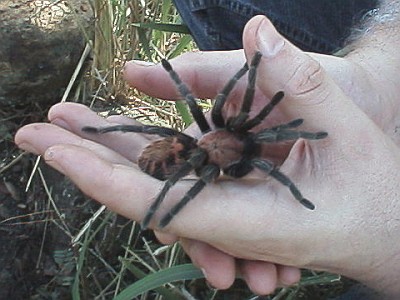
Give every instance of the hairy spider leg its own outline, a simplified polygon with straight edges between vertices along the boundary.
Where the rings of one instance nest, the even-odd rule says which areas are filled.
[[[147,212],[141,224],[141,227],[143,230],[147,228],[152,218],[162,202],[164,200],[167,193],[176,182],[188,174],[193,170],[200,167],[203,164],[207,157],[207,153],[200,148],[196,148],[193,152],[187,162],[183,164],[181,168],[175,173],[168,178],[159,194],[150,207]]]
[[[279,125],[269,128],[272,130],[279,131],[279,130],[295,128],[299,127],[304,121],[304,119],[299,118],[284,124]]]
[[[265,105],[263,109],[253,118],[247,121],[241,126],[237,129],[240,131],[244,132],[250,130],[261,123],[269,114],[274,108],[284,97],[284,91],[280,91],[275,94],[267,105]]]
[[[285,129],[282,129],[278,126],[272,129],[270,128],[265,129],[259,132],[254,135],[254,141],[258,143],[273,143],[283,141],[296,140],[300,138],[311,140],[316,140],[325,138],[328,135],[327,132],[315,132],[297,131]],[[283,124],[286,125],[288,124]]]
[[[182,81],[177,73],[173,69],[170,63],[167,60],[163,59],[161,61],[162,65],[176,85],[180,93],[184,98],[189,107],[190,110],[193,117],[200,129],[203,134],[207,133],[207,132],[211,131],[210,125],[208,123],[202,110],[197,104],[195,99],[188,87]]]
[[[242,105],[241,112],[249,113],[252,106],[253,101],[254,97],[256,81],[257,71],[257,69],[261,61],[262,55],[261,53],[257,51],[253,57],[251,63],[249,70],[248,77],[248,85],[246,89]]]
[[[166,226],[170,223],[174,216],[178,214],[186,205],[186,204],[200,193],[207,184],[215,180],[220,174],[220,168],[214,164],[210,164],[203,167],[200,172],[200,178],[185,195],[176,205],[172,207],[170,211],[163,217],[159,223],[159,227],[162,228]]]
[[[96,127],[86,126],[82,128],[82,131],[89,133],[100,133],[100,134],[114,131],[129,132],[141,133],[150,134],[155,134],[160,136],[165,137],[184,134],[180,132],[170,128],[157,126],[143,125],[116,125],[114,126],[100,127]],[[191,137],[186,135],[187,137]]]
[[[300,191],[288,177],[277,169],[273,164],[265,160],[259,159],[253,159],[250,164],[255,168],[257,168],[269,175],[284,185],[288,187],[295,199],[299,201],[302,205],[311,210],[315,210],[315,205],[311,202],[303,197]]]
[[[223,170],[224,174],[225,174],[234,178],[239,178],[243,177],[249,173],[253,170],[253,167],[250,162],[251,162],[251,158],[248,156],[246,156],[239,161],[229,166]]]
[[[243,67],[231,78],[223,88],[216,97],[211,113],[211,117],[214,124],[217,128],[221,128],[225,127],[225,121],[222,115],[222,110],[229,95],[237,83],[246,73],[249,69],[249,68],[246,62]]]
[[[256,81],[257,73],[257,69],[261,60],[262,54],[257,51],[253,57],[250,66],[248,74],[248,82],[247,86],[240,111],[238,115],[229,119],[227,123],[229,128],[232,130],[236,130],[248,119],[250,110],[254,99]]]
[[[176,136],[180,138],[178,139],[184,140],[186,144],[188,144],[196,140],[192,137],[183,133],[170,128],[157,126],[145,125],[114,125],[116,126],[101,127],[95,128],[97,127],[86,126],[82,128],[82,131],[89,133],[94,133],[101,134],[109,132],[121,131],[122,132],[129,132],[149,134],[154,135],[158,135],[161,137],[165,137]]]

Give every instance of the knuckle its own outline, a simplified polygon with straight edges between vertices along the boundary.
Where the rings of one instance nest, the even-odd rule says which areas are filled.
[[[317,95],[324,94],[326,77],[325,72],[319,62],[309,59],[307,62],[299,64],[288,81],[285,89],[287,93],[296,98],[312,97],[313,98]]]

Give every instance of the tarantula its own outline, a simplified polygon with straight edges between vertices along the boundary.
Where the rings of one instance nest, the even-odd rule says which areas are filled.
[[[272,163],[260,157],[262,144],[293,140],[300,138],[311,140],[323,139],[327,136],[327,132],[310,132],[293,130],[303,124],[303,119],[296,119],[290,122],[261,130],[257,132],[249,132],[256,126],[260,124],[283,98],[285,94],[281,91],[276,93],[268,104],[253,118],[249,118],[249,113],[254,97],[256,78],[256,71],[262,56],[258,51],[252,59],[250,66],[246,64],[231,78],[216,98],[211,113],[211,117],[216,129],[212,130],[202,111],[188,87],[184,84],[167,60],[162,60],[162,65],[168,73],[187,103],[194,119],[203,135],[199,140],[170,128],[154,126],[121,125],[98,128],[88,126],[81,129],[89,133],[103,133],[115,131],[145,133],[159,136],[164,138],[155,141],[145,148],[138,159],[138,165],[146,173],[160,180],[166,180],[162,189],[148,210],[146,215],[141,224],[143,229],[147,228],[154,214],[166,196],[168,192],[175,183],[194,170],[199,178],[196,182],[176,205],[172,207],[168,213],[162,217],[158,227],[164,227],[169,224],[176,214],[181,211],[187,203],[199,194],[206,184],[216,180],[223,173],[234,178],[242,178],[256,167],[289,188],[294,198],[307,208],[312,210],[316,207],[308,200],[304,198],[295,184]],[[222,112],[228,96],[239,79],[243,76],[248,72],[248,82],[239,115],[225,119]]]

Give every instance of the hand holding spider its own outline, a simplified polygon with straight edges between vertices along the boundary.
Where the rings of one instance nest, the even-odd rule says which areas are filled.
[[[164,138],[154,142],[146,148],[138,158],[138,165],[143,171],[156,178],[165,181],[163,188],[150,207],[142,222],[142,228],[146,229],[171,188],[181,179],[194,170],[199,178],[181,200],[170,209],[161,219],[158,226],[162,228],[168,225],[177,214],[194,198],[201,192],[208,183],[214,182],[220,177],[221,172],[233,178],[241,178],[249,174],[253,169],[257,169],[269,175],[288,188],[295,199],[308,209],[314,210],[314,204],[305,198],[293,182],[271,162],[261,157],[263,144],[277,143],[287,141],[295,141],[301,138],[311,140],[324,139],[328,134],[322,131],[312,132],[295,130],[303,123],[303,119],[297,119],[261,130],[257,132],[249,132],[263,121],[282,100],[284,96],[283,92],[276,93],[272,98],[254,117],[250,117],[250,111],[254,98],[257,70],[263,54],[257,51],[252,58],[250,64],[245,64],[228,82],[217,96],[211,112],[212,121],[216,129],[212,130],[201,109],[196,103],[191,92],[167,60],[162,60],[162,65],[169,74],[187,103],[196,123],[204,136],[198,142],[190,136],[170,128],[147,125],[119,125],[104,127],[96,127],[86,126],[81,129],[85,132],[95,134],[102,134],[110,132],[131,132],[157,135]],[[229,95],[236,84],[248,71],[248,82],[239,114],[228,118],[223,118],[222,112]]]
[[[260,30],[266,30],[269,37],[279,40],[271,25],[264,20],[252,20],[245,31],[246,51],[253,54],[256,49],[264,52],[259,72],[258,88],[269,98],[278,90],[285,90],[287,98],[282,103],[284,115],[298,118],[300,114],[314,130],[322,128],[329,131],[329,138],[316,143],[298,140],[280,169],[296,182],[302,191],[309,190],[318,209],[312,213],[298,205],[284,186],[263,180],[226,181],[210,185],[168,226],[168,232],[183,238],[185,249],[197,259],[202,259],[194,252],[199,248],[187,246],[187,242],[194,241],[191,245],[208,246],[224,260],[226,280],[233,280],[236,262],[234,258],[245,259],[248,268],[256,260],[300,267],[305,267],[340,272],[377,288],[382,288],[381,277],[390,283],[399,268],[396,261],[389,260],[396,255],[399,229],[395,223],[382,227],[384,221],[394,219],[399,209],[397,203],[400,161],[397,147],[342,92],[317,63],[286,42],[276,54],[270,51],[276,43],[270,40],[265,41],[265,34]],[[43,155],[48,163],[73,179],[80,188],[95,199],[105,204],[115,211],[135,220],[142,220],[149,205],[163,184],[137,169],[134,162],[146,139],[135,133],[113,136],[82,135],[81,128],[86,125],[104,126],[109,123],[77,104],[65,104],[54,107],[48,119],[70,131],[48,124],[34,124],[21,129],[15,140],[22,148]],[[168,195],[164,203],[177,202],[192,184],[180,181]],[[246,269],[242,269],[250,286],[259,293],[266,293],[266,282],[259,283]],[[210,282],[218,284],[215,268],[207,269]],[[278,276],[275,268],[269,275],[276,280]],[[161,207],[156,219],[169,209]],[[278,283],[270,281],[269,289],[273,289]],[[220,261],[214,261],[214,266],[222,266]],[[354,254],[363,253],[363,257]]]

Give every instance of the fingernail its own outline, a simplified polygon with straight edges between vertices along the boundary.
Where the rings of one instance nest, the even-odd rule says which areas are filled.
[[[56,157],[56,152],[58,152],[54,150],[53,147],[51,147],[47,149],[44,154],[44,158],[47,164],[54,168],[58,171],[64,174],[66,174],[65,173],[64,169],[60,166],[55,157]]]
[[[283,47],[285,43],[285,41],[282,36],[278,33],[271,23],[265,19],[260,23],[257,33],[257,43],[259,50],[264,56],[268,57],[272,57],[278,54]]]

